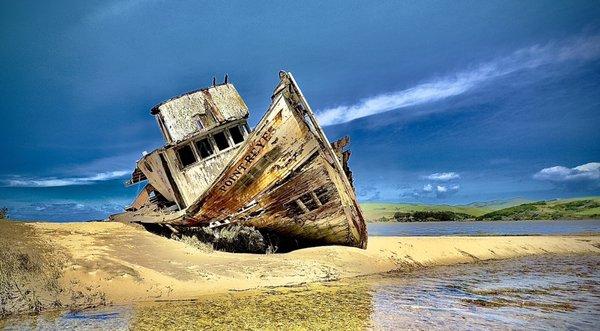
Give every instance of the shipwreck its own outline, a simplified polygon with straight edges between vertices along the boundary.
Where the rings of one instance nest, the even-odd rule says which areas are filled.
[[[164,225],[175,231],[185,227],[203,227],[216,228],[237,224],[271,232],[286,238],[293,238],[317,244],[343,245],[367,248],[367,230],[356,196],[348,163],[350,152],[345,149],[349,141],[348,136],[330,144],[291,73],[280,71],[280,80],[273,93],[270,106],[253,131],[248,125],[248,108],[234,86],[226,80],[223,84],[212,86],[180,95],[159,104],[151,109],[165,140],[164,146],[144,155],[138,162],[127,185],[147,183],[124,213],[110,216],[110,220]]]

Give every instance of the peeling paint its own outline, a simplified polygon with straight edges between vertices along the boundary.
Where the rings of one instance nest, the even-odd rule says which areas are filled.
[[[272,231],[282,235],[317,243],[347,245],[365,248],[367,243],[367,230],[352,184],[352,175],[347,163],[351,153],[345,149],[349,142],[348,136],[330,144],[291,74],[281,71],[279,84],[275,90],[270,107],[254,131],[248,134],[245,129],[243,142],[238,131],[233,132],[239,137],[235,142],[229,128],[247,128],[248,109],[232,84],[225,84],[185,94],[158,105],[151,111],[157,117],[167,145],[143,157],[137,164],[148,180],[154,193],[178,206],[179,210],[145,213],[134,210],[133,218],[142,222],[165,223],[182,226],[218,226],[235,223]],[[150,191],[145,191],[150,197],[142,196],[136,199],[136,205],[152,199]],[[215,152],[210,154],[201,142],[204,138]]]

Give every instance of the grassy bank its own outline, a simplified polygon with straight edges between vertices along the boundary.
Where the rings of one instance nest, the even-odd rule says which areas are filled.
[[[493,221],[496,220],[529,220],[533,219],[538,220],[569,219],[596,219],[600,218],[600,198],[585,198],[581,199],[574,199],[547,201],[540,201],[532,203],[523,204],[491,212],[478,217],[479,220]]]
[[[587,197],[585,198],[577,198],[534,202],[521,199],[514,199],[506,201],[483,203],[474,203],[466,205],[438,205],[366,202],[361,204],[367,222],[407,222],[440,221],[481,220],[487,221],[504,220],[541,220],[564,219],[595,219],[600,218],[600,197]]]
[[[394,221],[394,214],[399,212],[404,213],[408,213],[420,211],[448,211],[467,214],[474,217],[482,215],[493,210],[486,207],[473,207],[466,205],[455,206],[449,205],[436,205],[414,204],[390,203],[384,203],[366,202],[361,204],[362,209],[366,220],[370,222],[379,221]]]
[[[399,213],[430,212],[449,212],[467,215],[473,218],[480,216],[493,211],[521,204],[529,201],[522,199],[510,199],[512,200],[502,201],[480,202],[463,205],[436,205],[418,204],[396,203],[388,203],[368,202],[360,203],[366,220],[370,222],[379,221],[394,221],[394,214]]]

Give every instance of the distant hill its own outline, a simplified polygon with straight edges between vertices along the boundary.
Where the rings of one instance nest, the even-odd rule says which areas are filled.
[[[535,202],[532,200],[518,197],[516,198],[499,200],[495,200],[482,202],[474,202],[464,206],[483,208],[491,209],[496,210],[511,207],[521,204]]]
[[[366,221],[371,222],[403,221],[462,220],[472,219],[483,220],[511,220],[534,219],[575,219],[600,218],[600,197],[565,199],[535,202],[521,198],[483,202],[479,202],[463,205],[437,205],[394,203],[384,203],[366,202],[361,204]]]
[[[382,203],[366,202],[361,204],[364,215],[366,221],[370,222],[383,221],[389,221],[394,219],[394,214],[398,212],[434,211],[445,211],[460,212],[474,216],[480,216],[494,210],[476,207],[461,206],[439,205],[411,204],[391,203]]]
[[[530,200],[519,199],[502,200],[498,200],[486,202],[478,202],[465,205],[436,205],[418,204],[396,203],[390,203],[368,202],[360,203],[363,210],[366,221],[386,221],[394,219],[394,214],[398,212],[406,213],[417,212],[447,211],[471,216],[474,218],[496,210],[521,204]]]
[[[478,220],[492,221],[497,220],[540,220],[563,219],[596,219],[600,218],[600,197],[592,197],[588,198],[583,198],[542,201],[522,204],[515,206],[502,209],[487,213],[478,217]]]

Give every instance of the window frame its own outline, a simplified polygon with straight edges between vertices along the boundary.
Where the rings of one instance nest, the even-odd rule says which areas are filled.
[[[194,146],[190,143],[189,142],[187,143],[182,145],[175,149],[175,153],[179,164],[180,169],[185,169],[190,167],[199,162],[199,159]],[[180,155],[180,150],[184,149],[186,147],[190,149],[191,153],[191,154],[194,158],[194,162],[184,165],[184,164]]]
[[[223,130],[216,132],[212,134],[211,135],[219,152],[222,152],[227,150],[231,148],[236,145],[232,145],[232,141],[229,136],[228,132],[228,128],[224,128]],[[220,134],[222,133],[228,146],[222,149],[220,148],[218,143],[216,139],[215,138],[216,135]]]
[[[206,133],[192,139],[190,139],[173,149],[173,150],[176,155],[176,159],[178,162],[179,169],[183,171],[195,165],[203,165],[205,160],[206,161],[232,149],[237,148],[246,140],[250,133],[247,122],[238,122],[229,125],[225,125],[217,130],[209,129]],[[185,146],[190,146],[196,161],[184,167],[179,156],[179,150]],[[206,139],[213,151],[213,153],[207,157],[203,158],[199,149],[197,143]],[[237,126],[242,134],[244,139],[242,142],[235,144],[229,130]],[[223,133],[229,146],[222,150],[219,149],[214,136],[219,133]]]
[[[231,142],[233,143],[233,147],[234,146],[238,145],[244,142],[246,137],[245,133],[245,129],[241,128],[243,127],[239,125],[236,125],[226,128],[226,130],[231,138]],[[240,141],[236,143],[232,134],[231,135],[231,130],[234,129],[238,130],[239,133],[241,137],[241,141]]]
[[[210,158],[216,155],[218,152],[214,142],[211,139],[210,135],[208,136],[204,136],[203,138],[196,140],[193,141],[194,148],[195,148],[200,159],[201,160],[205,160]],[[206,141],[211,150],[211,152],[208,156],[204,157],[202,156],[201,151],[201,150],[198,145],[201,141]]]
[[[205,129],[206,127],[204,123],[200,114],[196,114],[192,116],[192,118],[193,120],[197,130],[200,131]]]

